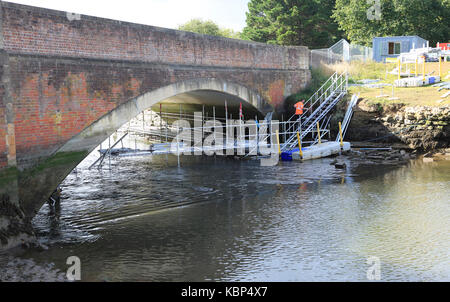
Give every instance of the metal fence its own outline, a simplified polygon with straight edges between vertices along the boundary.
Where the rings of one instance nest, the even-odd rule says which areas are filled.
[[[329,48],[321,49],[311,50],[311,66],[316,67],[323,63],[328,64],[333,64],[339,62],[347,62],[351,61],[356,60],[366,61],[372,59],[373,53],[372,48],[350,43],[344,39],[341,40]]]

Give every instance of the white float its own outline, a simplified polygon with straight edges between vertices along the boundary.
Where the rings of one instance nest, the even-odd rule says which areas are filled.
[[[339,154],[340,152],[351,151],[351,144],[348,142],[344,142],[341,149],[341,142],[326,142],[321,144],[311,146],[313,147],[302,148],[303,152],[303,157],[301,158],[298,151],[292,153],[292,160],[309,160],[321,158]]]
[[[424,85],[439,83],[440,81],[441,80],[439,76],[426,76],[424,81],[423,75],[418,77],[404,78],[403,78],[399,80],[395,80],[395,86],[398,87],[420,87]]]

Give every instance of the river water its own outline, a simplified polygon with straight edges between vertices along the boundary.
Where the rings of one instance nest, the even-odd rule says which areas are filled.
[[[30,250],[15,256],[44,266],[51,262],[60,271],[67,270],[66,258],[77,255],[81,261],[82,281],[367,281],[367,272],[373,263],[367,263],[369,257],[379,257],[381,281],[450,281],[450,160],[426,164],[419,160],[396,166],[365,163],[346,156],[347,170],[339,170],[330,164],[333,159],[323,159],[300,163],[283,163],[274,167],[261,167],[258,160],[241,161],[222,158],[182,157],[180,167],[176,157],[164,155],[114,158],[101,170],[87,168],[98,156],[93,153],[63,183],[62,207],[59,213],[51,214],[46,204],[33,221],[41,243],[49,248],[43,251]]]

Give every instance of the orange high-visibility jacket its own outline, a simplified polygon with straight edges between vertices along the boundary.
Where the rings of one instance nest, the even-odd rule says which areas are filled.
[[[303,114],[304,104],[303,102],[299,102],[295,104],[294,106],[296,109],[296,113],[294,114],[298,115],[302,115]]]

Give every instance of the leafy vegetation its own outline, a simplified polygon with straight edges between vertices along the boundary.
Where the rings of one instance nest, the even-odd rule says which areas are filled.
[[[381,8],[381,18],[369,20],[368,13],[374,5],[374,1],[348,0],[336,0],[335,10],[332,17],[339,23],[339,28],[345,32],[349,40],[355,43],[370,46],[372,42],[373,37],[380,36],[394,36],[417,35],[430,41],[431,45],[435,45],[438,42],[447,42],[449,38],[450,26],[450,0],[444,0],[380,0]]]
[[[249,11],[247,15],[247,26],[243,29],[242,37],[254,41],[282,45],[303,45],[312,48],[328,48],[341,38],[345,38],[354,43],[370,46],[374,36],[392,36],[417,35],[430,41],[433,46],[438,42],[445,42],[449,41],[450,23],[450,0],[380,0],[381,18],[368,18],[373,12],[375,1],[352,0],[252,0],[249,3]]]
[[[187,31],[202,34],[231,38],[236,39],[241,39],[241,33],[235,31],[231,29],[220,28],[217,24],[210,20],[204,21],[200,19],[193,19],[178,27],[179,30]]]
[[[303,45],[312,48],[322,48],[329,47],[341,38],[342,33],[339,31],[338,26],[331,18],[335,0],[292,0],[288,1],[270,0],[251,0],[249,3],[249,11],[247,14],[247,25],[244,29],[242,34],[243,38],[259,42],[282,45]]]

